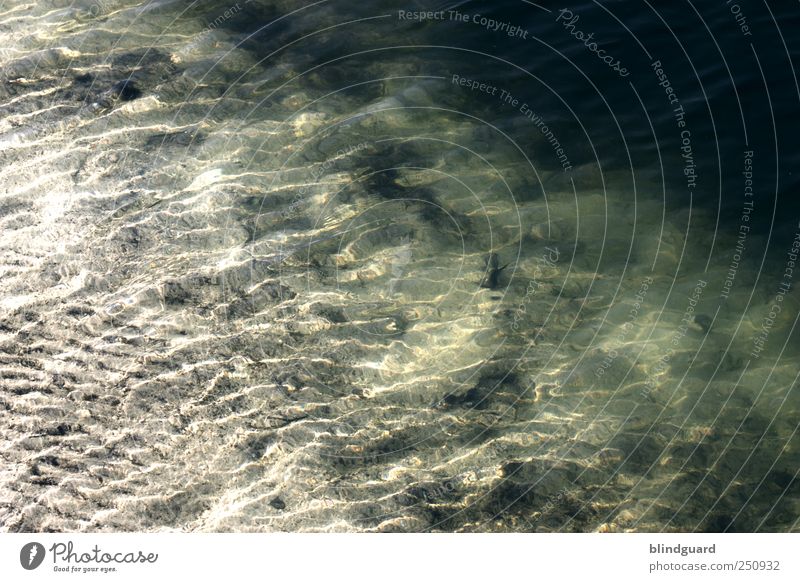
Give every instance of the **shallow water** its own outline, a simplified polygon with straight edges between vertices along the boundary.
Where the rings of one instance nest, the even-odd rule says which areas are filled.
[[[788,33],[798,11],[748,14],[751,38],[717,2],[679,8],[576,5],[573,31],[551,3],[465,2],[456,9],[461,16],[421,22],[399,16],[415,3],[93,1],[32,3],[3,0],[0,10],[3,82],[0,86],[0,389],[0,528],[18,531],[798,531],[798,491],[797,292],[787,270],[800,225],[794,190],[793,112],[800,96],[787,55],[797,52]],[[622,77],[570,33],[589,31],[630,73]],[[685,116],[677,114],[654,63],[659,60]],[[753,171],[753,196],[746,195],[744,171]],[[495,31],[476,14],[508,26]],[[418,2],[422,10],[458,5]]]

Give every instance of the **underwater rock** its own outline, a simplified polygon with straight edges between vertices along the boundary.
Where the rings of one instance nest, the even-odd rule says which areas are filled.
[[[495,290],[499,285],[499,281],[501,273],[508,265],[500,267],[497,253],[490,253],[486,260],[486,268],[485,266],[486,273],[480,284],[480,287]]]
[[[125,80],[117,82],[110,91],[110,96],[121,101],[129,101],[137,98],[141,96],[141,92],[132,79],[125,79]]]
[[[108,90],[101,94],[99,98],[91,106],[91,110],[96,113],[103,113],[109,110],[119,101],[130,101],[136,99],[141,96],[142,92],[131,78],[129,78],[116,83]]]

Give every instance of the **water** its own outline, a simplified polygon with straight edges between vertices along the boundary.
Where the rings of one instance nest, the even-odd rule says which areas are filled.
[[[800,97],[794,69],[796,6],[740,6],[737,15],[724,3],[573,5],[508,2],[154,2],[104,0],[31,4],[5,0],[0,10],[3,82],[0,88],[0,221],[0,354],[2,437],[0,528],[14,531],[798,531],[797,295],[792,260],[800,217],[796,200],[796,107]],[[418,20],[418,10],[440,10],[438,19]]]

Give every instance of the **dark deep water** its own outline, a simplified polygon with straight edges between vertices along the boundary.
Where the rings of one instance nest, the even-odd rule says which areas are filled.
[[[221,2],[102,0],[0,2],[0,530],[23,531],[794,531],[800,530],[797,252],[800,245],[797,60],[799,4],[757,1],[536,3],[523,1]]]

